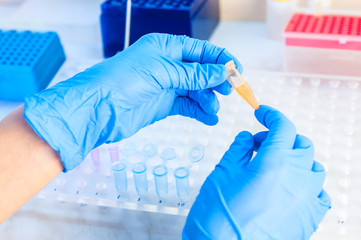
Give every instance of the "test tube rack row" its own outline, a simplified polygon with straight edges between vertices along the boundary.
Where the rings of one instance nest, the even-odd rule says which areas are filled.
[[[164,146],[159,142],[146,143],[147,140],[143,139],[136,142],[125,140],[120,144],[106,145],[92,151],[83,164],[69,173],[60,175],[39,194],[39,198],[53,198],[63,201],[77,202],[82,206],[89,204],[96,204],[105,206],[122,207],[133,209],[144,209],[142,210],[186,215],[192,202],[197,194],[196,188],[189,188],[195,185],[194,179],[199,171],[199,163],[204,157],[204,146],[200,144],[193,146],[186,152],[179,149]],[[158,148],[163,150],[158,152]]]
[[[221,106],[219,114],[219,123],[213,127],[206,126],[191,119],[173,116],[145,128],[132,137],[121,142],[117,145],[119,150],[119,160],[124,161],[127,165],[128,194],[126,198],[117,198],[119,195],[115,187],[109,150],[109,146],[102,146],[99,150],[101,162],[108,174],[86,173],[95,166],[93,160],[90,155],[82,166],[74,171],[59,176],[45,189],[38,196],[44,198],[56,199],[62,201],[73,201],[84,205],[92,204],[182,215],[186,215],[202,184],[239,132],[246,130],[254,134],[265,129],[256,120],[250,107],[234,92],[229,96],[218,95]],[[332,200],[332,208],[326,216],[314,238],[319,239],[356,239],[361,235],[361,195],[359,189],[361,189],[361,149],[359,145],[361,141],[361,127],[359,123],[361,118],[360,104],[361,100],[361,79],[355,78],[330,77],[318,75],[289,74],[256,72],[250,72],[243,74],[261,104],[266,104],[277,108],[289,117],[295,124],[299,133],[308,137],[315,143],[315,159],[325,166],[327,173],[325,188]],[[132,167],[135,162],[139,162],[141,158],[132,159],[126,158],[125,149],[131,143],[136,143],[139,154],[147,143],[151,143],[157,146],[158,154],[152,159],[147,161],[148,196],[139,200],[139,196],[134,185]],[[173,171],[179,167],[189,167],[190,163],[188,155],[190,149],[200,144],[205,148],[204,158],[197,163],[193,164],[189,171],[189,200],[182,203],[179,199]],[[168,161],[168,197],[160,202],[155,188],[153,170],[155,166],[162,163],[161,154],[168,147],[174,148],[178,159]],[[92,186],[100,190],[108,189],[103,193],[86,197],[77,193],[76,188],[82,185],[77,179],[84,177],[88,181],[86,186]],[[63,186],[63,191],[58,190],[54,192],[54,186]]]
[[[25,96],[33,94],[47,87],[50,82],[65,61],[65,54],[58,35],[54,32],[41,32],[23,31],[19,32],[14,30],[10,30],[4,31],[0,30],[0,100],[15,101],[23,101]]]

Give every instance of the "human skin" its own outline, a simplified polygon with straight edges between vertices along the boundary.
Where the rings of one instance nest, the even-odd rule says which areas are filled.
[[[36,134],[23,117],[24,108],[21,106],[5,117],[0,123],[0,191],[2,196],[0,199],[0,223],[2,223],[21,207],[57,176],[63,169],[59,154],[54,150]]]

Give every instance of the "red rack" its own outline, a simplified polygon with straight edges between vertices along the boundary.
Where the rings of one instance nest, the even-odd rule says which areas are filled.
[[[317,16],[309,14],[303,14],[299,13],[293,15],[286,28],[285,33],[286,46],[292,46],[307,47],[320,48],[335,49],[354,50],[361,51],[361,17],[357,16],[335,15],[329,15]]]

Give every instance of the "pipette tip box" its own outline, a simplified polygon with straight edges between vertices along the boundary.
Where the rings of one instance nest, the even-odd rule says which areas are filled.
[[[4,31],[0,31],[0,100],[13,101],[23,101],[24,97],[35,93],[47,87],[65,60],[65,54],[58,35],[54,32],[46,32],[42,33],[38,32],[25,31],[19,32],[14,30]]]
[[[348,76],[361,76],[361,16],[331,15],[326,15],[318,16],[309,14],[297,13],[290,20],[285,30],[285,43],[286,47],[285,56],[285,70],[295,72],[303,72],[321,74],[341,75]]]
[[[219,0],[132,0],[131,6],[130,30],[129,43],[132,44],[142,36],[146,34],[154,32],[181,35],[185,35],[204,40],[208,39],[217,25],[219,20]],[[105,57],[110,57],[114,55],[119,51],[124,50],[125,35],[127,0],[107,0],[101,6],[101,15],[100,19],[101,23],[104,54]]]

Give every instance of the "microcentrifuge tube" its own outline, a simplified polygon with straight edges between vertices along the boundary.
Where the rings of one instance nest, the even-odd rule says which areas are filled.
[[[143,147],[142,154],[145,159],[148,159],[156,155],[157,153],[157,146],[153,144],[149,143],[147,144]]]
[[[198,162],[203,159],[204,155],[204,151],[205,149],[203,145],[197,145],[190,149],[190,150],[188,154],[188,156],[192,163],[193,162]]]
[[[98,148],[94,149],[91,152],[91,158],[96,169],[97,167],[97,170],[100,166],[100,152]]]
[[[114,179],[115,187],[119,195],[124,195],[127,191],[127,175],[126,171],[127,167],[125,163],[123,162],[115,162],[112,164],[112,168]]]
[[[176,179],[176,183],[177,193],[179,200],[183,202],[187,201],[189,197],[189,172],[187,168],[183,167],[180,167],[175,170],[174,175]]]
[[[147,171],[147,167],[146,166],[143,162],[139,162],[134,165],[132,170],[133,172],[136,190],[139,196],[140,197],[144,197],[144,196],[148,191]]]
[[[119,161],[119,149],[118,145],[114,145],[108,148],[108,150],[110,155],[110,159],[112,163]]]
[[[225,64],[228,71],[228,77],[227,79],[228,81],[236,91],[252,108],[257,109],[259,108],[259,104],[252,91],[249,86],[245,80],[237,70],[233,60]]]
[[[163,199],[167,196],[168,192],[168,181],[167,172],[168,174],[167,168],[163,165],[157,165],[153,170],[153,175],[154,175],[156,191],[159,198],[159,199]]]
[[[176,158],[176,153],[174,149],[175,148],[166,148],[166,150],[165,148],[161,154],[161,160],[162,158],[164,162],[165,161],[172,160]]]

